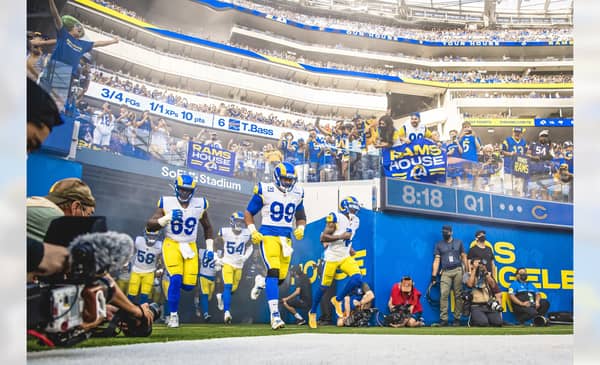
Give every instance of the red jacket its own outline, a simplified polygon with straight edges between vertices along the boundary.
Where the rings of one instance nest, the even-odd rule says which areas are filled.
[[[401,292],[400,283],[396,283],[392,288],[391,292],[392,304],[393,306],[406,304],[413,305],[412,314],[424,311],[420,302],[421,293],[413,286],[411,293],[406,294]]]

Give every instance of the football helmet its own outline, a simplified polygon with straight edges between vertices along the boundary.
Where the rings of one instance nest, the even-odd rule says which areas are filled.
[[[147,229],[146,228],[144,235],[146,239],[147,246],[151,247],[154,246],[154,245],[158,239],[160,234],[160,231],[151,231]]]
[[[188,175],[181,175],[176,178],[174,185],[175,194],[180,203],[186,203],[190,201],[195,191],[197,183],[192,176]]]
[[[360,209],[360,205],[358,201],[355,197],[351,196],[349,196],[342,199],[339,204],[339,209],[340,213],[347,214],[351,213],[356,214]]]
[[[281,191],[286,193],[291,191],[294,187],[297,180],[297,177],[295,169],[293,165],[287,162],[282,162],[277,165],[274,170],[274,176],[275,184]]]
[[[234,232],[240,232],[244,227],[245,223],[244,218],[244,214],[240,211],[238,211],[233,213],[230,217],[230,225]]]

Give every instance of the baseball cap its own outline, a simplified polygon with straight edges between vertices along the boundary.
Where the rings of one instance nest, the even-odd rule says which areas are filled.
[[[513,130],[513,132],[523,132],[523,128],[521,127],[514,127]]]
[[[91,191],[91,190],[87,184],[78,178],[66,178],[56,182],[50,189],[46,198],[56,204],[59,205],[65,202],[74,201],[79,201],[86,206],[95,207],[96,203]]]
[[[549,130],[542,130],[539,134],[540,138],[542,136],[549,136]]]
[[[442,231],[447,231],[452,232],[452,227],[449,225],[445,225],[442,227]]]
[[[476,237],[480,235],[480,234],[484,234],[485,236],[486,232],[485,230],[478,230],[475,234]]]
[[[413,116],[418,118],[420,119],[421,117],[419,112],[415,112],[411,114],[411,117],[413,117]]]

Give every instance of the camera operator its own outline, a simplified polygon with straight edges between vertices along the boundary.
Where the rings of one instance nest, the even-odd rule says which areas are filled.
[[[496,277],[495,275],[496,269],[493,250],[490,242],[486,240],[486,230],[478,230],[475,234],[475,239],[470,243],[469,250],[467,257],[470,260],[479,259],[485,265],[487,270],[492,276],[496,281]]]
[[[525,268],[519,268],[516,272],[516,280],[509,286],[509,296],[513,306],[514,314],[519,323],[522,324],[527,321],[546,314],[549,308],[550,304],[547,299],[542,299],[539,291],[533,284],[527,281],[527,272]]]
[[[391,315],[386,317],[386,321],[390,327],[417,327],[424,326],[424,321],[422,317],[423,308],[420,302],[421,293],[416,288],[410,276],[404,276],[400,282],[395,284],[392,288],[389,300],[388,301],[388,306]]]
[[[469,325],[481,327],[496,326],[502,326],[503,322],[501,314],[503,310],[499,302],[495,299],[494,294],[498,289],[497,284],[489,271],[487,271],[486,265],[482,263],[482,259],[469,260],[469,272],[464,275],[464,282],[468,288],[471,288],[470,297],[470,314]]]
[[[343,305],[344,315],[343,317],[338,317],[337,322],[337,327],[364,327],[368,326],[372,315],[374,313],[375,309],[371,307],[375,297],[373,292],[367,283],[363,281],[362,285],[354,289],[349,295],[344,297],[344,301]]]

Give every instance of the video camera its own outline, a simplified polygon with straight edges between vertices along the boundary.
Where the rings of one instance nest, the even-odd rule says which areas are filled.
[[[69,263],[65,272],[46,277],[41,277],[38,281],[27,284],[27,324],[28,332],[37,336],[49,345],[72,346],[90,337],[94,329],[104,322],[107,317],[107,304],[111,301],[115,292],[116,284],[106,273],[115,272],[129,260],[133,251],[133,241],[128,235],[114,232],[107,232],[105,217],[62,217],[53,221],[48,229],[44,242],[65,246],[69,248]],[[152,311],[157,312],[158,307],[153,307]],[[159,316],[154,312],[154,319]]]
[[[404,323],[411,315],[410,308],[410,304],[405,304],[403,305],[397,305],[393,307],[390,314],[384,317],[384,325],[387,326],[396,325],[400,325]]]

